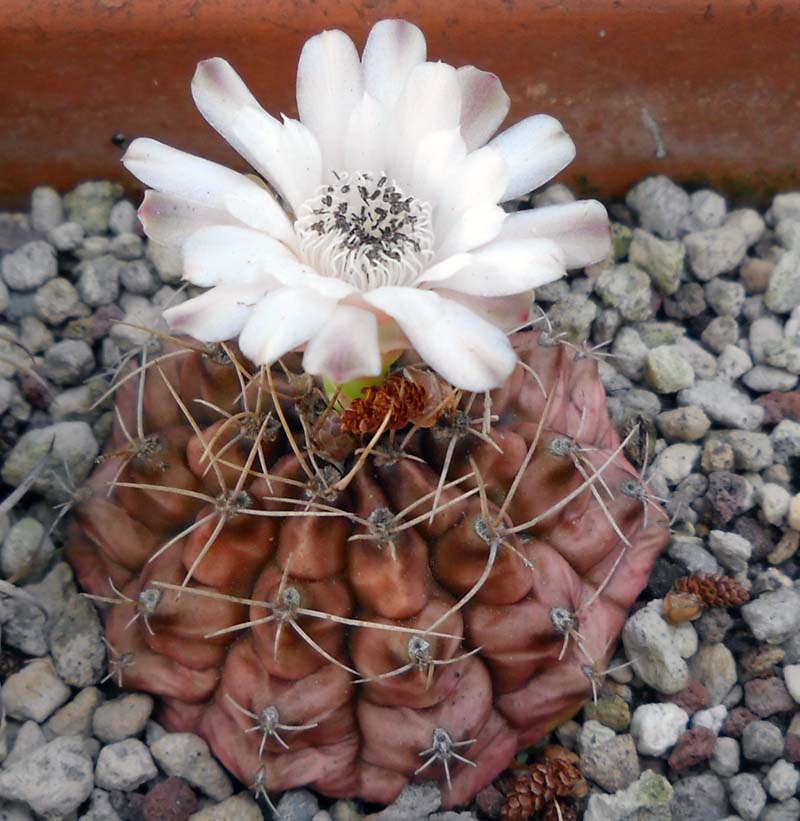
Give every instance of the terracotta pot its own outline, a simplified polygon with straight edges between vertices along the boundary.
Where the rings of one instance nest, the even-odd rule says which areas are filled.
[[[578,144],[578,158],[563,177],[583,191],[616,194],[645,174],[661,172],[751,194],[798,185],[800,126],[800,3],[763,0],[436,0],[368,0],[364,4],[310,0],[3,0],[0,28],[0,200],[21,202],[34,184],[46,182],[65,188],[86,177],[108,177],[132,183],[118,163],[124,142],[137,135],[148,135],[222,161],[240,164],[194,109],[187,89],[196,61],[217,54],[232,60],[267,109],[294,114],[294,74],[300,46],[309,35],[324,28],[343,27],[361,44],[372,21],[397,15],[418,22],[428,35],[430,56],[456,64],[473,63],[497,73],[513,97],[512,120],[537,111],[559,116]]]

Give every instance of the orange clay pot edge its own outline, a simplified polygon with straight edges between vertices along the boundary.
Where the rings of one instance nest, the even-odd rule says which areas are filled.
[[[560,178],[587,194],[618,195],[644,175],[663,172],[681,180],[707,183],[746,197],[799,185],[800,113],[800,4],[758,0],[444,0],[378,0],[362,4],[301,0],[79,0],[4,0],[0,36],[0,204],[22,204],[32,186],[45,182],[64,189],[85,178],[105,176],[135,187],[118,162],[123,149],[111,142],[113,134],[153,136],[196,153],[241,167],[241,163],[194,110],[188,87],[196,61],[217,54],[233,62],[257,96],[270,111],[294,114],[294,73],[302,41],[320,29],[341,27],[361,46],[372,22],[385,17],[404,17],[421,25],[428,39],[430,57],[458,65],[470,63],[498,73],[513,100],[509,123],[532,113],[547,112],[560,118],[577,143],[578,158]]]

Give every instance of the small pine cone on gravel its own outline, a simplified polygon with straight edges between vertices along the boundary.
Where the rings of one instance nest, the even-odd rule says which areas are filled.
[[[593,670],[605,670],[627,616],[668,537],[664,515],[622,453],[622,444],[609,419],[604,391],[594,360],[568,345],[540,343],[537,332],[511,337],[520,363],[505,384],[489,395],[463,395],[424,369],[405,368],[384,390],[369,391],[350,431],[317,382],[299,371],[299,355],[286,355],[280,367],[257,369],[231,344],[205,346],[185,339],[169,341],[139,369],[123,374],[116,391],[117,417],[106,455],[76,500],[66,550],[84,590],[102,603],[113,680],[160,697],[156,719],[171,732],[198,732],[232,774],[261,795],[307,785],[323,794],[389,804],[409,782],[432,780],[442,785],[445,808],[465,804],[512,763],[514,757],[577,712],[592,691]],[[404,409],[407,428],[376,434],[390,410]]]
[[[670,623],[677,624],[695,619],[705,610],[718,607],[724,608],[740,606],[748,601],[750,597],[748,591],[740,584],[726,575],[711,575],[697,573],[678,579],[664,601],[664,612]]]
[[[588,787],[577,766],[577,757],[562,748],[547,748],[542,755],[542,760],[529,766],[525,771],[518,773],[506,789],[506,798],[501,811],[502,821],[525,821],[525,819],[558,819],[557,801],[561,810],[562,817],[568,818],[565,812],[573,806],[563,800],[585,795]]]

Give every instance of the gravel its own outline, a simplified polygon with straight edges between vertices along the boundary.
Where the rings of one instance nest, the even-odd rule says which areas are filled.
[[[701,821],[728,818],[797,821],[800,744],[800,457],[800,193],[777,195],[766,213],[731,206],[717,191],[687,191],[665,177],[652,177],[635,186],[613,212],[614,259],[538,290],[554,330],[576,345],[605,345],[601,371],[614,421],[621,426],[636,413],[652,425],[654,450],[645,475],[673,518],[671,542],[637,608],[627,619],[618,656],[609,666],[632,663],[609,675],[583,713],[560,727],[553,737],[577,752],[591,790],[578,806],[589,821]],[[23,343],[34,359],[0,338],[0,407],[2,478],[10,491],[44,458],[44,469],[24,499],[0,526],[0,573],[31,597],[0,597],[2,650],[24,662],[5,674],[2,694],[9,723],[0,737],[0,818],[77,817],[84,821],[156,820],[164,807],[190,807],[194,819],[257,820],[268,815],[242,784],[233,784],[198,736],[166,732],[151,720],[156,705],[150,695],[118,692],[110,673],[94,605],[77,595],[71,572],[59,559],[64,532],[52,506],[67,504],[91,468],[112,420],[109,404],[90,410],[120,357],[148,340],[138,325],[164,330],[162,305],[179,300],[180,255],[143,238],[133,206],[114,183],[93,180],[62,196],[47,185],[33,191],[30,214],[0,214],[0,332]],[[740,609],[711,609],[696,621],[676,629],[663,619],[661,597],[686,572],[729,573],[751,591],[752,600]],[[453,821],[475,817],[474,809],[442,812],[440,784],[425,782],[405,789],[391,806],[366,816],[384,821]],[[278,795],[281,817],[301,821],[361,821],[367,809],[361,803],[323,799],[306,789]],[[575,198],[564,185],[537,194],[537,202],[565,202]],[[47,392],[25,371],[31,364],[48,383]]]

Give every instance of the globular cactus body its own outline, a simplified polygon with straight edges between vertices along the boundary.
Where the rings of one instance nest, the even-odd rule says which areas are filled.
[[[306,784],[325,794],[389,803],[410,780],[441,781],[446,805],[461,805],[510,764],[517,750],[539,739],[579,708],[607,663],[629,608],[640,591],[668,533],[612,429],[594,362],[568,345],[542,344],[534,332],[512,338],[521,363],[488,403],[482,395],[442,401],[422,428],[407,427],[350,434],[341,415],[307,377],[255,369],[231,348],[227,355],[174,341],[129,374],[117,390],[117,422],[106,457],[89,482],[94,492],[77,504],[67,551],[85,590],[108,603],[104,614],[113,674],[122,685],[160,695],[160,720],[169,730],[199,732],[233,774],[262,794]]]

